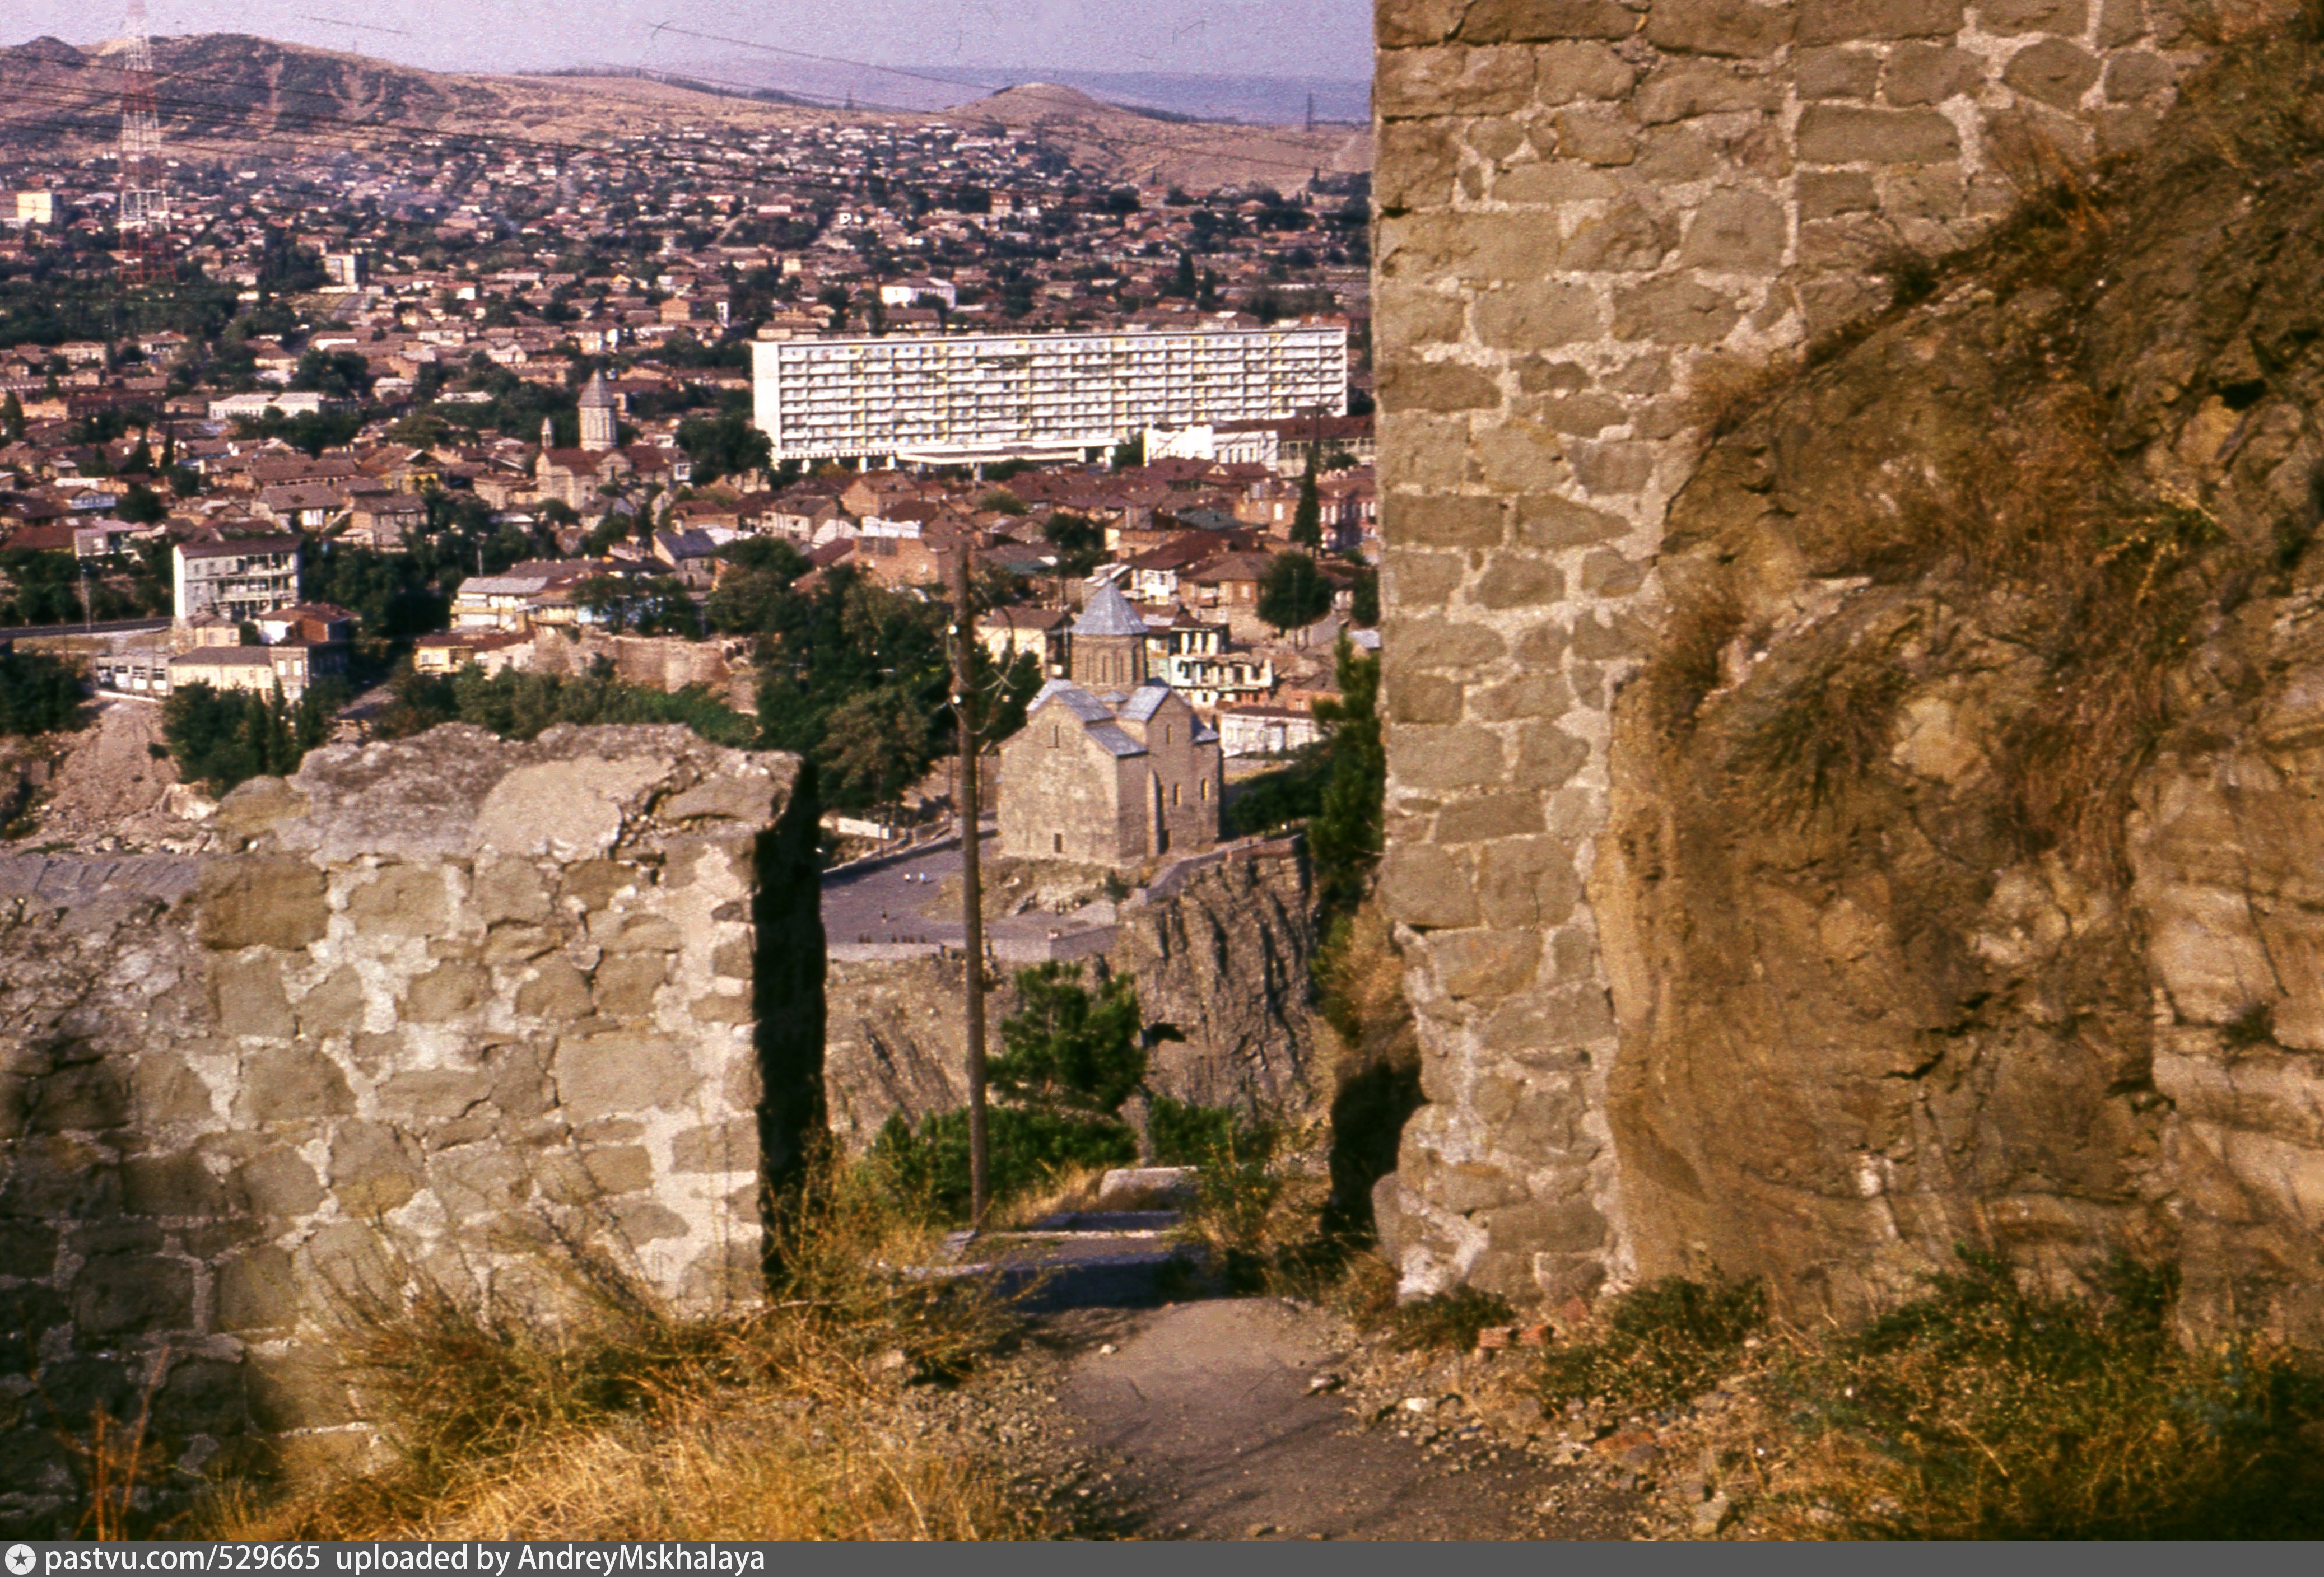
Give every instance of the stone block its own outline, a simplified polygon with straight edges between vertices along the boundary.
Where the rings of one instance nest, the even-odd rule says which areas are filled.
[[[1528,1256],[1537,1252],[1576,1253],[1599,1248],[1607,1240],[1607,1224],[1601,1213],[1586,1199],[1577,1198],[1558,1201],[1532,1201],[1493,1208],[1483,1222],[1493,1249]]]
[[[1959,33],[1964,23],[1967,0],[1800,0],[1796,41],[1803,46],[1912,38],[1944,38]]]
[[[1618,167],[1630,163],[1637,158],[1637,140],[1633,125],[1615,114],[1588,109],[1569,109],[1559,113],[1554,119],[1557,156],[1600,167]]]
[[[1469,698],[1469,714],[1475,721],[1489,723],[1563,716],[1574,704],[1571,688],[1562,675],[1554,671],[1525,672],[1504,683],[1477,691]]]
[[[1570,780],[1589,759],[1589,744],[1546,722],[1526,724],[1518,731],[1516,765],[1509,780],[1517,787],[1538,789],[1558,788]]]
[[[434,865],[389,865],[379,870],[373,880],[348,889],[345,908],[359,936],[438,936],[449,927],[451,910],[442,867]]]
[[[1789,224],[1783,208],[1769,197],[1755,191],[1728,189],[1712,192],[1701,205],[1690,224],[1679,262],[1713,272],[1770,272],[1781,265],[1787,246]]]
[[[1383,555],[1383,582],[1385,594],[1392,604],[1426,606],[1448,602],[1464,576],[1465,554],[1425,552],[1391,545]]]
[[[2089,0],[1979,0],[1978,11],[1981,31],[2000,35],[2043,33],[2063,38],[2078,38],[2083,34],[2089,23]]]
[[[2095,41],[2101,48],[2113,49],[2135,42],[2146,32],[2147,23],[2144,0],[2099,0],[2099,17],[2095,32]],[[2157,36],[2168,32],[2176,32],[2175,25],[2169,18],[2157,17]]]
[[[530,860],[489,857],[479,861],[474,869],[469,897],[481,922],[489,927],[509,922],[536,922],[547,919],[552,912],[548,882],[540,868]]]
[[[540,926],[519,923],[504,923],[493,927],[487,936],[480,955],[481,962],[493,965],[529,963],[556,949],[558,939],[548,929]]]
[[[1379,372],[1379,399],[1384,409],[1401,410],[1460,411],[1499,409],[1502,397],[1499,383],[1488,370],[1460,362],[1424,362],[1404,358],[1387,363]]]
[[[208,1086],[180,1055],[152,1049],[134,1062],[130,1076],[133,1109],[138,1124],[149,1131],[177,1123],[208,1120],[216,1112]]]
[[[1499,610],[1526,606],[1546,606],[1560,601],[1565,594],[1565,577],[1553,562],[1505,552],[1495,554],[1485,572],[1471,588],[1471,599],[1486,609]]]
[[[699,1085],[700,1076],[681,1042],[665,1037],[640,1034],[615,1034],[560,1040],[551,1066],[560,1104],[573,1120],[661,1109],[678,1111]]]
[[[1612,101],[1627,97],[1637,80],[1637,69],[1604,43],[1582,42],[1544,44],[1536,51],[1536,102],[1552,106],[1581,101]]]
[[[1380,49],[1394,49],[1441,43],[1452,38],[1463,19],[1471,0],[1400,0],[1400,4],[1382,8],[1377,19],[1376,40]]]
[[[568,1022],[586,1016],[592,1010],[593,1001],[587,979],[567,959],[558,954],[540,958],[516,993],[515,1007],[518,1014],[555,1023]]]
[[[428,1179],[434,1194],[455,1217],[472,1220],[493,1217],[520,1208],[533,1195],[536,1180],[525,1157],[496,1143],[478,1142],[439,1152],[429,1159]],[[572,1157],[562,1153],[541,1158],[543,1174],[553,1175],[576,1168]],[[590,1195],[584,1192],[562,1201],[566,1203],[584,1203]]]
[[[286,1353],[254,1351],[246,1358],[248,1395],[253,1420],[262,1429],[273,1433],[325,1428],[351,1423],[357,1417],[346,1380],[327,1355],[300,1348]]]
[[[246,1160],[235,1171],[232,1190],[253,1214],[264,1219],[279,1221],[305,1215],[319,1208],[327,1195],[312,1167],[303,1158],[287,1149],[268,1149]]]
[[[1584,558],[1579,576],[1580,589],[1586,595],[1610,598],[1627,597],[1634,594],[1643,583],[1647,567],[1641,562],[1631,560],[1612,549],[1598,549]]]
[[[1594,272],[1646,272],[1660,265],[1677,236],[1675,221],[1655,214],[1635,201],[1624,201],[1582,223],[1556,249],[1556,264],[1564,269]],[[1538,346],[1545,350],[1581,337],[1596,337],[1595,334],[1538,341]],[[1588,326],[1595,331],[1601,320],[1594,311]]]
[[[1397,723],[1435,724],[1457,723],[1462,720],[1465,687],[1458,681],[1433,675],[1399,673],[1384,682],[1388,716]]]
[[[194,1281],[192,1267],[184,1260],[157,1256],[106,1256],[92,1259],[83,1265],[69,1288],[76,1327],[84,1334],[95,1338],[188,1331],[194,1321]]]
[[[1510,420],[1497,423],[1480,423],[1471,442],[1467,479],[1499,494],[1562,486],[1571,480],[1564,445],[1556,431],[1536,420]]]
[[[352,1122],[342,1125],[332,1139],[329,1154],[330,1186],[344,1213],[358,1221],[398,1210],[417,1194],[424,1176],[416,1146],[410,1138],[384,1123]]]
[[[591,990],[598,1011],[615,1018],[643,1018],[651,1015],[655,995],[669,976],[668,955],[660,954],[637,954],[606,957],[594,973]]]
[[[1403,788],[1426,789],[1462,789],[1499,783],[1506,772],[1500,739],[1489,730],[1472,724],[1446,727],[1396,727],[1391,730],[1396,744],[1390,754],[1398,764],[1396,779]]]
[[[339,968],[300,999],[294,1006],[298,1035],[318,1040],[353,1033],[364,1025],[366,1009],[366,995],[360,974],[351,966]]]
[[[456,1118],[493,1098],[493,1078],[487,1071],[437,1068],[400,1070],[378,1087],[376,1097],[380,1111],[406,1124],[443,1121]]]
[[[1594,341],[1603,336],[1604,309],[1598,291],[1587,285],[1545,281],[1513,283],[1479,297],[1471,309],[1480,342],[1499,347],[1523,350]]]
[[[156,1218],[204,1218],[219,1214],[226,1209],[227,1193],[220,1179],[212,1173],[202,1152],[189,1150],[169,1155],[143,1155],[125,1157],[122,1165],[123,1207],[134,1215]]]
[[[1909,43],[1897,46],[1890,54],[1885,72],[1883,96],[1890,106],[1907,106],[1938,104],[1959,94],[1975,93],[1986,79],[1982,58],[1950,46]]]
[[[684,1217],[652,1198],[635,1194],[615,1201],[610,1208],[614,1229],[623,1242],[633,1247],[654,1241],[687,1238],[692,1228]]]
[[[1642,442],[1574,442],[1568,445],[1566,452],[1573,478],[1586,493],[1600,496],[1615,496],[1643,492],[1651,482],[1662,452],[1658,446]]]
[[[1803,171],[1798,183],[1799,217],[1803,224],[1849,214],[1872,212],[1879,207],[1878,190],[1872,176],[1862,171]]]
[[[211,972],[211,989],[219,1032],[230,1036],[288,1040],[297,1032],[283,979],[284,961],[280,954],[256,952],[215,959]]]
[[[678,951],[685,944],[685,935],[678,926],[666,916],[649,911],[631,910],[617,914],[593,916],[589,925],[590,940],[612,954]]]
[[[1501,500],[1492,497],[1441,493],[1424,494],[1390,493],[1380,501],[1383,537],[1398,545],[1408,546],[1476,549],[1498,546],[1504,538],[1506,529]]]
[[[1453,125],[1443,120],[1383,122],[1379,134],[1380,158],[1376,198],[1382,212],[1399,213],[1415,209],[1442,209],[1452,203],[1461,166],[1461,144]]]
[[[1494,793],[1452,801],[1439,813],[1435,836],[1440,844],[1451,846],[1537,834],[1544,828],[1541,800],[1536,794]]]
[[[687,1016],[699,1026],[738,1025],[751,1022],[754,1016],[752,1002],[748,992],[713,993],[694,997],[687,1007]]]
[[[1769,80],[1709,61],[1687,61],[1666,67],[1651,77],[1637,97],[1637,111],[1642,124],[1656,125],[1709,115],[1768,111],[1780,101]]]
[[[1426,844],[1392,839],[1385,855],[1380,877],[1383,903],[1398,922],[1419,929],[1452,928],[1472,926],[1479,920],[1474,885],[1463,865],[1442,849]]]
[[[1794,71],[1796,92],[1803,100],[1835,98],[1868,98],[1876,92],[1882,69],[1882,56],[1870,49],[1821,48],[1800,51],[1794,58]]]
[[[1382,411],[1375,415],[1383,442],[1379,484],[1383,496],[1457,488],[1463,482],[1471,418],[1467,415]]]
[[[1722,341],[1742,317],[1739,308],[1727,296],[1686,276],[1671,275],[1616,294],[1613,334],[1619,339],[1652,341],[1665,345],[1709,346]]]
[[[318,869],[298,860],[268,858],[211,862],[204,864],[196,894],[198,937],[205,946],[220,951],[235,951],[248,946],[300,949],[325,936],[328,918],[325,877]]]
[[[148,1427],[161,1440],[180,1440],[198,1434],[229,1438],[247,1428],[248,1412],[242,1363],[207,1358],[184,1358],[171,1364],[165,1382],[153,1397]]]
[[[305,1311],[290,1253],[274,1245],[261,1245],[235,1256],[218,1266],[214,1278],[215,1328],[235,1335],[290,1329],[300,1323]]]
[[[1441,933],[1429,939],[1440,988],[1453,999],[1498,998],[1523,990],[1532,982],[1542,954],[1542,939],[1537,932],[1526,929],[1494,930],[1479,929]]]
[[[1460,32],[1462,39],[1478,42],[1536,42],[1572,39],[1624,40],[1637,31],[1639,18],[1614,0],[1473,0]]]
[[[1500,1169],[1482,1163],[1467,1162],[1427,1169],[1419,1185],[1420,1197],[1452,1213],[1466,1215],[1507,1205],[1526,1198],[1525,1184]]]
[[[446,963],[411,981],[399,1007],[401,1017],[413,1023],[443,1023],[468,1017],[486,1000],[492,981],[489,973],[480,965],[464,963]]]
[[[315,1047],[302,1044],[289,1047],[252,1053],[242,1059],[237,1113],[247,1122],[275,1124],[349,1114],[355,1111],[354,1096],[338,1065]]]
[[[23,1131],[40,1133],[104,1130],[120,1127],[129,1119],[129,1093],[118,1070],[105,1061],[91,1061],[60,1067],[24,1083]]]
[[[1526,106],[1532,96],[1534,67],[1531,51],[1509,46],[1467,47],[1452,46],[1434,50],[1383,52],[1378,59],[1374,85],[1374,102],[1378,115],[1388,120],[1425,116],[1510,114]]]
[[[591,912],[606,908],[622,890],[638,882],[638,873],[633,867],[616,861],[600,859],[579,862],[567,867],[558,883],[557,896],[559,902]]]
[[[1883,110],[1830,104],[1809,106],[1801,115],[1797,136],[1798,157],[1810,164],[1951,162],[1960,157],[1959,134],[1951,122],[1934,110]]]
[[[2107,98],[2116,103],[2138,103],[2167,92],[2175,83],[2177,74],[2171,63],[2157,54],[2146,51],[2127,51],[2115,55],[2107,61],[2105,79]]]
[[[2075,110],[2089,89],[2098,81],[2101,70],[2098,60],[2077,46],[2053,37],[2038,42],[2015,53],[2005,69],[2002,78],[2008,86],[2031,97],[2061,110]]]
[[[1646,31],[1648,41],[1662,49],[1685,52],[1757,59],[1771,56],[1791,42],[1794,27],[1794,8],[1788,4],[1755,4],[1750,0],[1656,0],[1646,15]]]
[[[759,1136],[754,1118],[734,1118],[724,1122],[680,1130],[672,1140],[672,1171],[682,1175],[756,1171],[759,1157]]]
[[[1557,206],[1573,203],[1613,200],[1626,190],[1621,178],[1586,165],[1561,160],[1519,164],[1497,176],[1492,193],[1498,201],[1508,204]]]
[[[25,1222],[0,1222],[0,1277],[13,1277],[29,1280],[44,1280],[54,1273],[59,1248],[59,1230],[54,1224]]]
[[[1572,548],[1611,540],[1628,534],[1632,528],[1622,518],[1554,493],[1529,493],[1517,501],[1517,540],[1530,547],[1554,549]]]

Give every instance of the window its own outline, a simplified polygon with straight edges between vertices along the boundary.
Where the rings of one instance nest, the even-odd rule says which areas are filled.
[[[1201,781],[1199,788],[1199,795],[1202,799],[1207,801],[1210,797],[1209,793],[1210,782],[1207,778]]]
[[[1051,733],[1050,748],[1055,749],[1061,748],[1061,725],[1053,724]]]
[[[1062,832],[1053,833],[1053,853],[1062,854],[1064,851],[1064,839]]]
[[[1174,783],[1171,787],[1170,795],[1170,803],[1174,808],[1178,807],[1181,803],[1181,785]]]

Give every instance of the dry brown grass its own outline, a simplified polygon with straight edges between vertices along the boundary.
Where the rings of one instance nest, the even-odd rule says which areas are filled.
[[[210,1537],[919,1538],[1023,1537],[1044,1531],[1039,1512],[1010,1494],[1001,1465],[975,1452],[923,1447],[899,1426],[899,1382],[962,1377],[1005,1343],[1015,1325],[1012,1306],[983,1278],[927,1279],[899,1268],[935,1262],[934,1230],[896,1209],[876,1178],[825,1163],[780,1213],[768,1299],[700,1311],[673,1309],[596,1238],[547,1231],[540,1293],[521,1302],[410,1276],[397,1294],[349,1299],[338,1353],[391,1452],[379,1471],[244,1489],[219,1499],[202,1531]]]
[[[1709,439],[1722,437],[1737,429],[1796,381],[1802,363],[1794,354],[1779,353],[1759,360],[1723,355],[1708,355],[1693,363],[1688,374],[1689,390],[1683,407],[1685,419]]]
[[[1729,755],[1729,767],[1747,798],[1765,816],[1801,826],[1832,808],[1886,755],[1895,711],[1907,687],[1907,676],[1885,643],[1823,652],[1757,717]]]
[[[778,1398],[692,1401],[595,1429],[549,1434],[420,1494],[392,1478],[353,1478],[269,1505],[245,1497],[221,1506],[204,1536],[219,1539],[963,1540],[1039,1538],[1053,1532],[1038,1508],[1012,1493],[1001,1466],[980,1456],[915,1442],[853,1412],[786,1407]]]
[[[1657,731],[1666,736],[1681,733],[1692,724],[1701,705],[1723,683],[1724,652],[1744,628],[1745,617],[1739,600],[1724,583],[1692,587],[1674,599],[1662,641],[1639,678],[1649,715]]]

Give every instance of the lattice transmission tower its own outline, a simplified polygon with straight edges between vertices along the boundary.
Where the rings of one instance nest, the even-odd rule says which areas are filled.
[[[143,284],[174,277],[167,249],[168,204],[161,150],[161,134],[154,92],[155,70],[149,32],[146,0],[128,0],[121,85],[122,125],[119,148],[119,200],[120,276],[124,283]]]

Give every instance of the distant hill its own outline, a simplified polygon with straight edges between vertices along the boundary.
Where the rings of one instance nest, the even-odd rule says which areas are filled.
[[[1370,137],[1345,127],[1303,130],[1187,121],[1110,106],[1073,88],[1028,83],[949,110],[927,114],[836,110],[797,105],[779,93],[737,91],[680,75],[614,73],[564,76],[491,76],[432,73],[357,54],[308,48],[246,34],[214,33],[153,41],[163,137],[181,156],[230,156],[255,146],[361,147],[428,132],[583,140],[679,125],[750,130],[807,123],[982,122],[1040,134],[1100,180],[1145,180],[1198,188],[1260,181],[1289,189],[1313,171],[1346,172],[1370,168]],[[0,49],[0,153],[82,152],[113,142],[119,133],[117,44],[80,49],[49,36]]]

